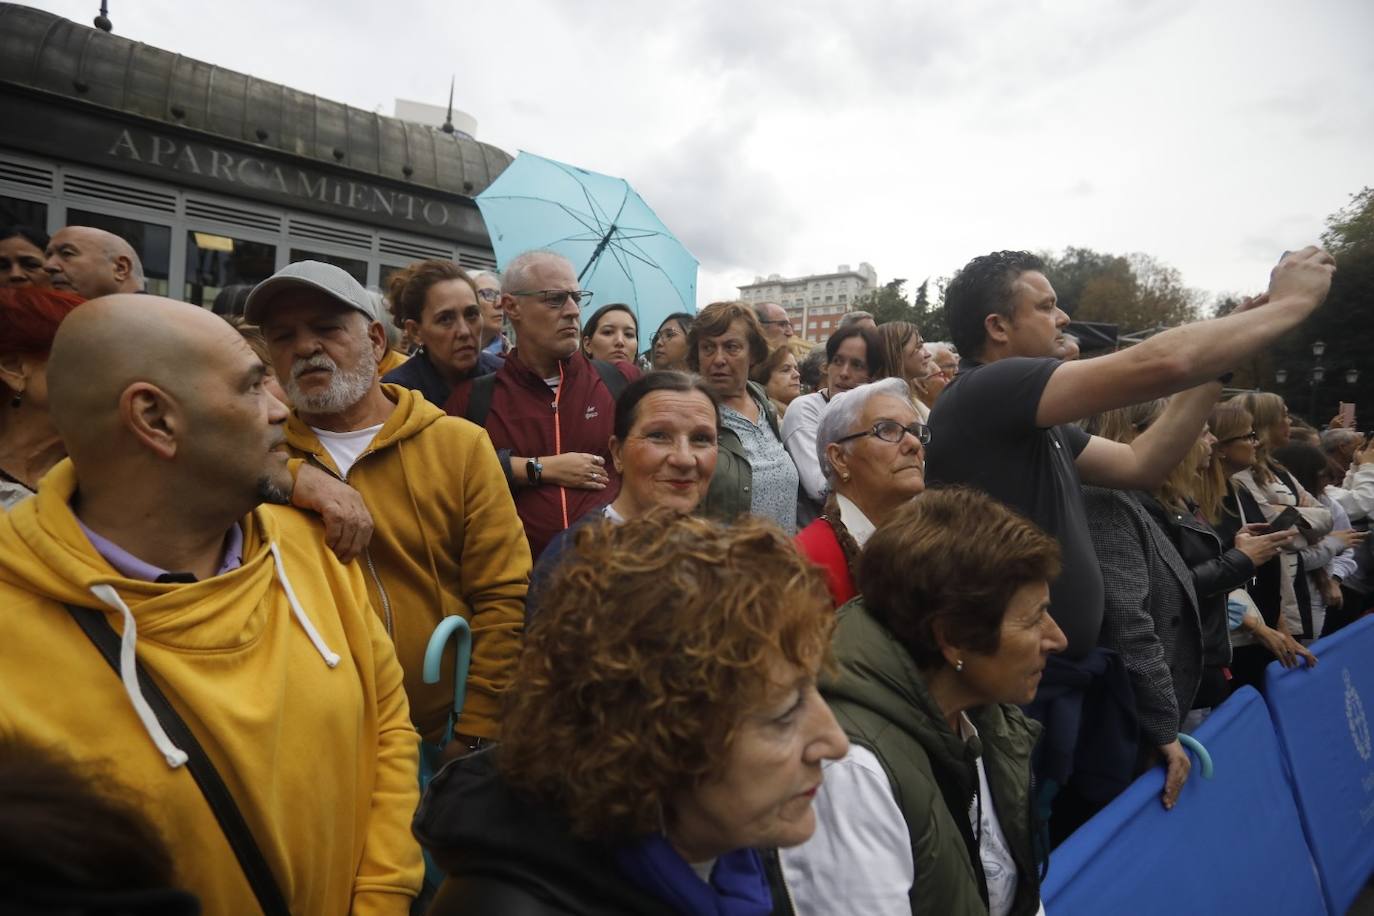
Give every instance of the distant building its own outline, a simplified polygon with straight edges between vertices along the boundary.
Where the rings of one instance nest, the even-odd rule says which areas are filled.
[[[794,278],[782,278],[777,274],[756,278],[754,283],[738,287],[741,300],[748,303],[777,302],[784,308],[791,319],[796,334],[813,343],[823,343],[837,327],[844,314],[855,308],[856,301],[877,287],[876,271],[868,262],[861,262],[856,270],[842,263],[835,272]]]

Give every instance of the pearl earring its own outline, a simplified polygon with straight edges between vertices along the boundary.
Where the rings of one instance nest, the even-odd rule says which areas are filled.
[[[964,662],[962,659],[958,659],[953,669],[957,672],[962,672],[964,666]]]

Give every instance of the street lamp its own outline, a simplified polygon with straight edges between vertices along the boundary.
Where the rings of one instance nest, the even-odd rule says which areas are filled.
[[[1321,363],[1326,350],[1325,341],[1317,340],[1312,343],[1311,349],[1313,364],[1308,371],[1308,379],[1310,390],[1309,415],[1315,423],[1318,388],[1325,380],[1327,368]],[[1359,375],[1359,368],[1350,368],[1343,371],[1342,375],[1346,384],[1353,385],[1357,383]],[[1283,385],[1289,380],[1290,372],[1285,368],[1277,368],[1274,377],[1277,385]]]

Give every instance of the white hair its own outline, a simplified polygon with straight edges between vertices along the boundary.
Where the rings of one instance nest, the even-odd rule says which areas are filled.
[[[489,279],[499,286],[502,281],[502,274],[498,271],[490,269],[484,269],[469,273],[469,277],[475,282],[482,279]]]
[[[528,275],[536,265],[550,262],[564,264],[575,277],[576,273],[571,261],[559,253],[545,249],[540,249],[521,253],[511,260],[506,266],[501,278],[501,290],[504,295],[527,290],[529,279]]]
[[[954,347],[950,344],[939,342],[926,342],[925,347],[929,356],[932,361],[942,352],[947,353],[957,359],[958,355]]]
[[[906,381],[900,378],[892,377],[861,385],[832,397],[821,416],[816,435],[817,455],[822,472],[827,482],[833,479],[834,471],[827,457],[828,446],[852,432],[862,416],[870,400],[875,397],[890,397],[910,404],[910,390]]]

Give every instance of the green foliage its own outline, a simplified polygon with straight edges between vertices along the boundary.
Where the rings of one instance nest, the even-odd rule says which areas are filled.
[[[932,303],[929,298],[929,277],[917,287],[914,301],[908,300],[904,290],[906,279],[896,278],[856,300],[854,308],[872,313],[879,325],[890,321],[905,321],[915,324],[920,330],[923,338],[930,340],[949,340],[948,330],[942,306]]]
[[[1329,217],[1322,242],[1337,261],[1337,271],[1327,300],[1298,330],[1272,348],[1269,371],[1256,381],[1261,387],[1281,393],[1289,403],[1290,410],[1323,427],[1336,412],[1339,401],[1354,401],[1357,405],[1357,419],[1362,430],[1374,429],[1374,328],[1374,188],[1367,187],[1352,196],[1349,205]],[[1327,372],[1321,385],[1311,385],[1312,343],[1318,339],[1327,343],[1322,363]],[[1344,380],[1345,370],[1352,368],[1360,370],[1359,382],[1351,386]],[[1283,385],[1276,383],[1272,369],[1285,368],[1289,376]]]
[[[1070,246],[1061,256],[1043,252],[1047,275],[1056,290],[1060,305],[1073,319],[1116,324],[1123,334],[1164,326],[1172,326],[1197,319],[1201,295],[1185,286],[1177,270],[1146,254],[1116,255]]]

